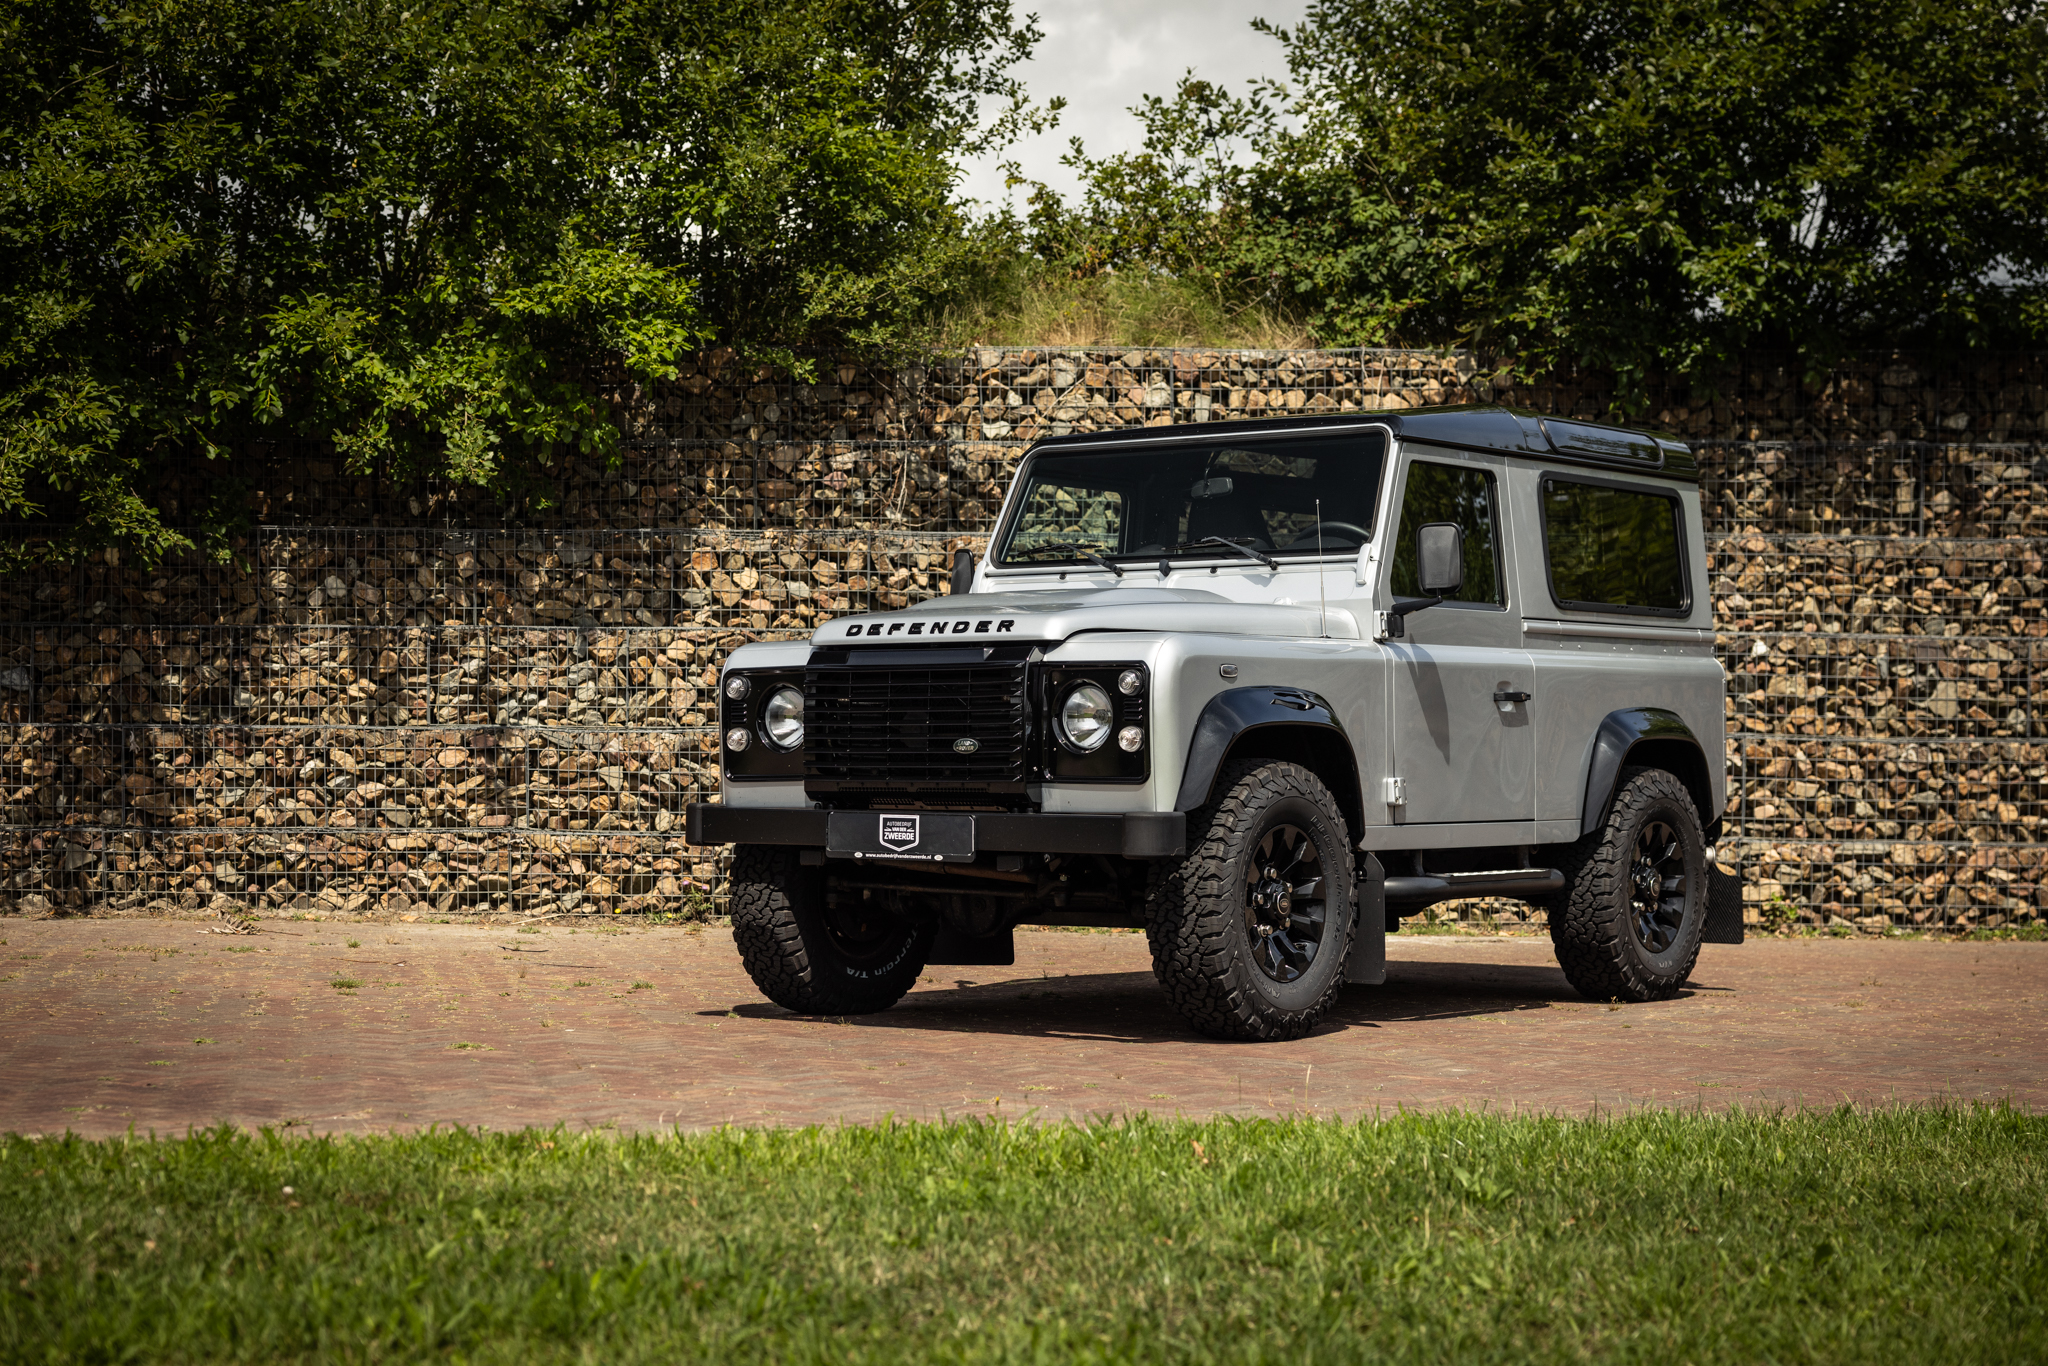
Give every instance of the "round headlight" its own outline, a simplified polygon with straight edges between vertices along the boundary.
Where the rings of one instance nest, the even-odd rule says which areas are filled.
[[[724,688],[725,693],[728,698],[737,701],[745,699],[751,690],[750,680],[744,675],[735,674],[729,677],[725,683]]]
[[[792,750],[802,743],[804,731],[804,701],[802,693],[792,685],[775,688],[763,705],[763,728],[769,743],[782,750]]]
[[[1075,748],[1084,752],[1091,752],[1100,747],[1108,737],[1113,720],[1111,701],[1106,691],[1095,683],[1082,683],[1073,688],[1066,696],[1059,713],[1059,727],[1063,738]]]
[[[750,739],[750,734],[745,727],[732,727],[726,732],[725,741],[728,748],[734,752],[744,751],[748,746]]]

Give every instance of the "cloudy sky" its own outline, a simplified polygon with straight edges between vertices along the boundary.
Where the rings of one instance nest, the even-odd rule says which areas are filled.
[[[1287,75],[1280,44],[1249,29],[1254,16],[1286,27],[1300,21],[1307,0],[1101,0],[1096,4],[1020,0],[1019,9],[1036,12],[1046,36],[1019,74],[1037,101],[1063,95],[1068,103],[1058,128],[1050,135],[1024,140],[1006,154],[1021,163],[1024,173],[1071,196],[1077,186],[1072,173],[1058,163],[1072,135],[1082,136],[1092,156],[1136,148],[1142,139],[1141,125],[1126,111],[1145,93],[1167,95],[1190,66],[1202,77],[1239,90],[1254,77]],[[1000,157],[969,165],[961,191],[992,206],[1004,198]]]

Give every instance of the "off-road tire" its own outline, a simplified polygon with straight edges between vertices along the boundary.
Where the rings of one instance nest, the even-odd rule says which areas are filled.
[[[746,970],[760,990],[778,1005],[800,1014],[843,1015],[872,1013],[889,1008],[914,985],[927,960],[935,928],[892,920],[873,922],[873,935],[861,944],[838,932],[827,906],[824,868],[802,866],[794,848],[742,845],[735,848],[730,877],[732,930]]]
[[[1549,928],[1556,956],[1569,982],[1582,996],[1598,1001],[1644,1002],[1671,998],[1680,990],[1698,960],[1707,908],[1707,862],[1701,821],[1689,791],[1677,777],[1663,769],[1624,767],[1607,818],[1599,829],[1552,854],[1565,879],[1564,889],[1549,902]],[[1668,946],[1657,952],[1639,934],[1631,882],[1639,836],[1655,821],[1670,826],[1680,846],[1685,878],[1682,917]]]
[[[1344,968],[1356,926],[1354,867],[1348,831],[1332,794],[1312,771],[1292,763],[1255,760],[1231,765],[1217,779],[1218,798],[1188,816],[1189,853],[1154,864],[1148,882],[1146,922],[1155,975],[1176,1009],[1202,1034],[1232,1040],[1286,1040],[1304,1036],[1321,1020],[1344,985]],[[1247,912],[1246,875],[1264,834],[1290,824],[1309,835],[1320,860],[1325,891],[1323,928],[1313,957],[1296,982],[1274,981],[1253,959],[1256,934]]]

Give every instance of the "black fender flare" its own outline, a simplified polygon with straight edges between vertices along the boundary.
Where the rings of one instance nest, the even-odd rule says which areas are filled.
[[[1701,814],[1708,842],[1713,844],[1720,822],[1720,812],[1712,807],[1711,768],[1706,750],[1682,718],[1666,708],[1640,707],[1612,711],[1603,719],[1595,735],[1588,764],[1580,833],[1582,838],[1597,832],[1607,817],[1621,771],[1631,755],[1646,746],[1661,750],[1690,750],[1697,758],[1697,773],[1676,772],[1687,785]]]
[[[1246,686],[1221,691],[1206,704],[1194,728],[1174,809],[1188,813],[1209,801],[1217,773],[1239,738],[1255,731],[1280,728],[1327,733],[1319,737],[1341,754],[1343,770],[1349,774],[1347,792],[1340,783],[1334,794],[1353,828],[1353,839],[1360,837],[1363,808],[1354,747],[1333,706],[1322,696],[1306,689],[1280,686]]]

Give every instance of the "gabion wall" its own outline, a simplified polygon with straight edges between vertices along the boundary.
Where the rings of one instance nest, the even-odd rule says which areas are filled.
[[[229,569],[195,560],[144,571],[111,555],[0,586],[0,906],[20,909],[528,915],[632,910],[703,914],[716,903],[719,865],[680,841],[683,806],[716,789],[710,693],[722,655],[744,640],[797,636],[840,613],[898,606],[939,593],[955,546],[980,550],[1018,456],[1034,437],[1073,430],[1492,399],[1596,417],[1610,397],[1598,373],[1528,383],[1469,357],[1396,352],[978,351],[888,375],[828,362],[807,383],[707,356],[673,386],[610,390],[628,447],[618,470],[568,462],[549,471],[547,495],[505,507],[465,490],[348,473],[322,449],[263,448],[162,490],[169,508],[223,477],[240,479],[261,525]],[[2048,901],[2048,843],[2041,837],[2048,731],[2033,699],[2048,659],[2042,550],[2048,546],[2048,362],[2000,356],[1945,370],[1895,358],[1812,377],[1773,361],[1652,394],[1655,421],[1694,440],[1704,456],[1714,596],[1730,683],[1730,813],[1722,860],[1743,865],[1753,918],[1968,929],[2036,918]]]

